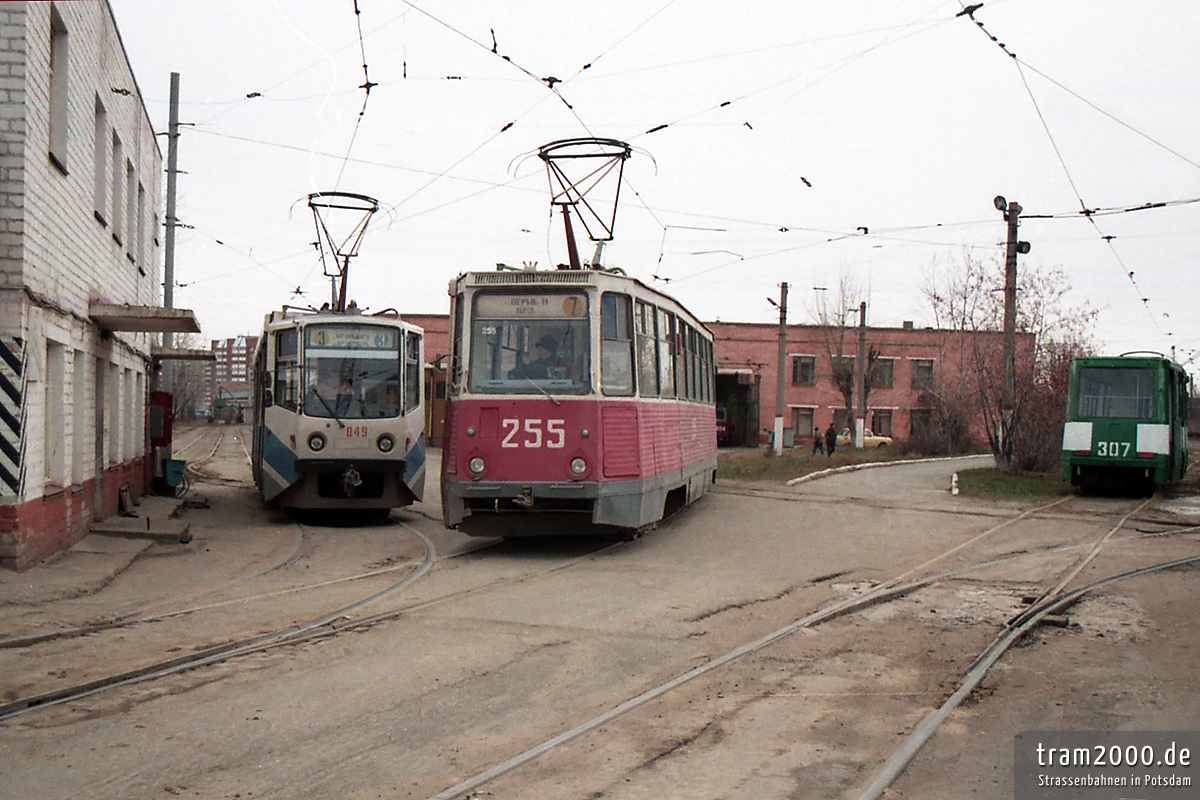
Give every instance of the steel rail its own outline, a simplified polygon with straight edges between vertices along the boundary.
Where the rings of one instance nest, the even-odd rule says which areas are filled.
[[[15,700],[0,706],[0,719],[91,695],[103,690],[163,676],[248,654],[273,646],[290,644],[348,614],[401,590],[428,572],[436,561],[436,551],[431,541],[423,533],[403,523],[395,522],[416,536],[425,544],[426,554],[421,564],[400,581],[387,588],[360,600],[321,615],[311,620],[241,641],[213,647],[184,656],[152,664],[75,686]]]
[[[896,779],[916,754],[933,735],[949,713],[955,709],[977,686],[991,668],[1010,647],[1046,617],[1068,608],[1090,592],[1113,583],[1168,569],[1200,562],[1200,556],[1192,556],[1122,573],[1093,583],[1061,596],[1045,598],[1035,611],[1024,616],[1019,624],[1005,631],[979,656],[964,677],[962,684],[939,708],[926,716],[909,737],[904,746],[898,750],[868,787],[857,800],[876,800]]]

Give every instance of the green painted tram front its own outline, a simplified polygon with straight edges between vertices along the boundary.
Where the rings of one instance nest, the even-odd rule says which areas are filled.
[[[1125,485],[1132,481],[1146,481],[1161,486],[1180,480],[1188,467],[1187,418],[1188,377],[1182,368],[1169,359],[1136,357],[1079,358],[1073,364],[1062,450],[1063,478],[1075,485],[1101,484]]]

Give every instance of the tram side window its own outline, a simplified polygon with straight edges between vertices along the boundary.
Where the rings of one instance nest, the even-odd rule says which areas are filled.
[[[603,394],[613,396],[628,396],[634,394],[633,357],[633,341],[631,311],[631,298],[626,295],[605,292],[601,298],[601,385]]]
[[[705,402],[713,402],[715,394],[715,370],[713,344],[711,340],[704,338],[706,355],[705,374]]]
[[[300,391],[300,366],[298,354],[298,332],[295,328],[281,331],[276,334],[275,351],[276,356],[273,395],[274,404],[291,411],[298,410]]]
[[[452,322],[453,334],[450,346],[448,382],[448,388],[451,395],[456,395],[461,387],[462,371],[463,317],[463,294],[455,295],[452,311]]]
[[[700,365],[699,336],[692,326],[687,327],[688,341],[689,373],[689,399],[696,400],[701,400],[700,379]]]
[[[664,397],[676,397],[675,370],[675,317],[668,312],[658,309],[658,350],[660,385],[660,394]]]
[[[639,301],[636,304],[636,316],[635,320],[638,369],[638,381],[641,397],[651,397],[659,395],[658,380],[658,367],[656,342],[655,307]]]
[[[422,367],[420,355],[420,337],[414,332],[407,332],[405,339],[404,387],[404,412],[408,413],[419,406],[421,398],[421,387]]]

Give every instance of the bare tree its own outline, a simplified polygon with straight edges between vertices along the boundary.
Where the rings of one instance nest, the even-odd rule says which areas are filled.
[[[939,384],[934,393],[947,419],[963,419],[972,407],[982,416],[988,442],[1001,469],[1048,469],[1057,458],[1066,399],[1066,376],[1072,357],[1093,351],[1090,332],[1098,312],[1087,305],[1068,307],[1066,297],[1070,287],[1062,270],[1023,265],[1018,281],[1016,376],[1009,437],[1000,437],[1005,375],[1002,343],[1004,266],[1000,260],[978,261],[967,252],[961,262],[948,270],[931,269],[926,278],[925,293],[932,308],[937,328],[948,331],[944,344],[963,366],[957,385]],[[975,335],[992,332],[993,336]]]
[[[206,372],[206,362],[185,360],[174,362],[172,369],[172,388],[175,419],[194,418],[198,404],[205,398]],[[175,335],[173,347],[183,349],[202,349],[205,343],[198,334],[187,333]]]
[[[817,317],[824,333],[826,353],[831,365],[831,378],[834,386],[842,396],[848,416],[855,407],[854,397],[856,381],[856,359],[858,334],[853,323],[859,323],[857,316],[861,308],[861,291],[849,278],[841,277],[832,306],[827,302],[823,292],[818,302]],[[864,395],[863,404],[868,407],[869,392],[876,378],[876,366],[879,356],[879,350],[869,346],[864,375]]]

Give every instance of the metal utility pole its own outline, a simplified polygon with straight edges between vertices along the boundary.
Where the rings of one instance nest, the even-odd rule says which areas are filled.
[[[784,393],[786,370],[786,319],[788,286],[787,282],[782,282],[781,287],[781,296],[778,305],[780,310],[778,340],[778,356],[775,418],[774,423],[773,456],[782,456],[785,400]]]
[[[1016,370],[1015,366],[1016,332],[1017,255],[1030,252],[1030,243],[1018,241],[1019,219],[1022,209],[1019,203],[1006,201],[1004,197],[998,195],[994,200],[995,207],[1003,213],[1007,226],[1005,269],[1003,337],[1004,381],[1001,404],[1000,435],[999,449],[1004,467],[1008,466],[1011,454],[1009,438],[1013,419],[1016,389]]]
[[[855,448],[862,448],[865,434],[865,422],[867,411],[866,363],[867,358],[865,317],[866,311],[866,302],[861,301],[859,311],[859,335],[856,377],[858,404],[855,429]]]
[[[173,308],[176,216],[176,192],[178,165],[180,74],[173,71],[170,76],[168,151],[166,183],[163,284],[163,306],[168,309]],[[161,362],[160,390],[169,393],[173,392],[173,379],[171,362],[166,360]],[[167,331],[162,334],[162,347],[168,351],[173,345],[173,332]],[[160,448],[160,464],[172,457],[172,449],[169,443]]]

